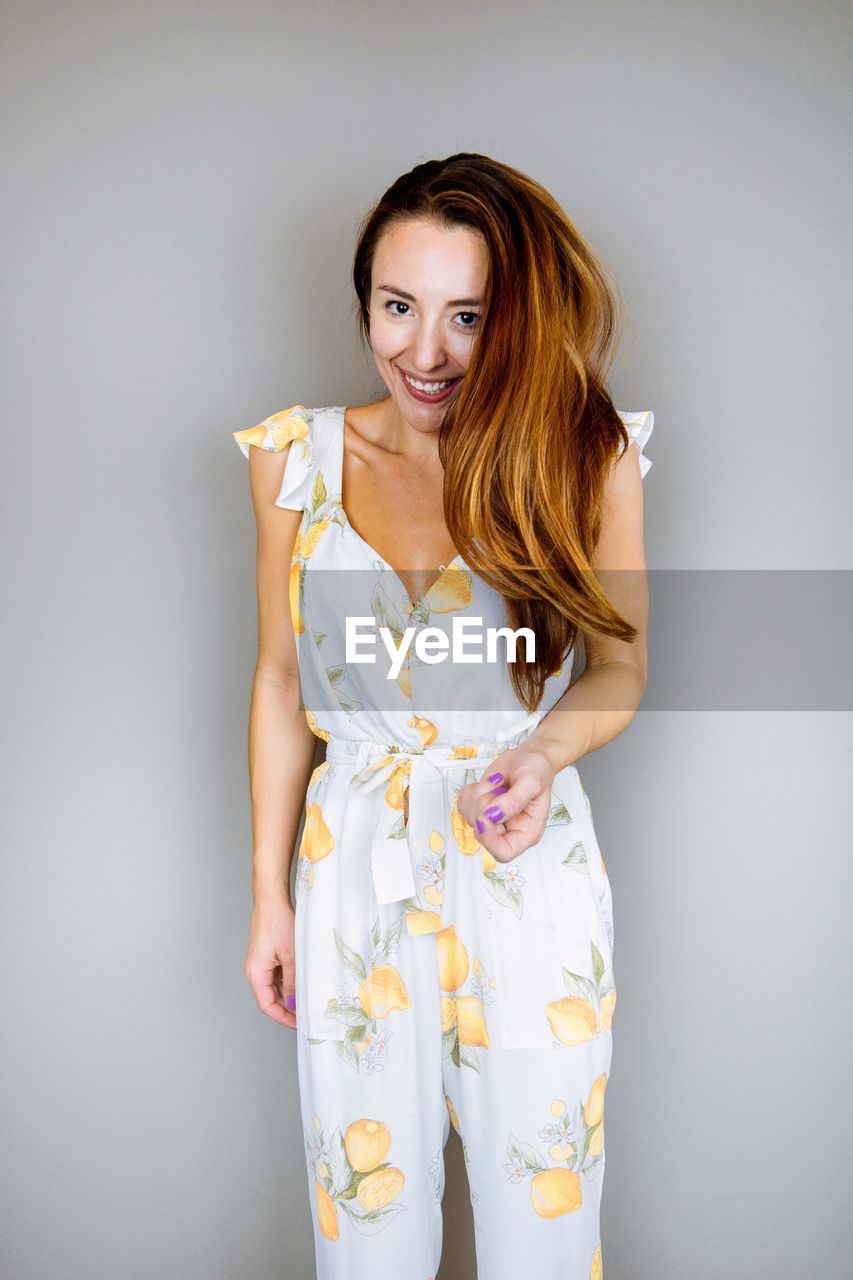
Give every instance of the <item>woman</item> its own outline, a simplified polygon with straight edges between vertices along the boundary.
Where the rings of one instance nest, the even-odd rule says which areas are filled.
[[[360,325],[388,394],[372,404],[311,409],[298,404],[234,435],[248,461],[258,537],[259,650],[249,717],[254,909],[245,970],[262,1011],[297,1032],[298,1077],[319,1277],[433,1278],[438,1270],[442,1236],[443,1149],[452,1123],[459,1133],[468,1170],[480,1280],[536,1273],[544,1280],[586,1280],[603,1275],[599,1215],[604,1163],[603,1120],[615,1000],[612,898],[576,760],[620,734],[636,714],[646,683],[647,602],[642,527],[642,449],[653,427],[652,413],[619,414],[604,387],[615,334],[615,306],[603,270],[555,200],[528,176],[482,155],[462,153],[418,166],[391,185],[361,227],[353,269]],[[448,627],[462,621],[534,637],[535,652],[490,649],[481,663],[449,658]],[[289,893],[291,855],[304,806],[293,910]],[[586,670],[569,690],[578,635],[585,640]],[[326,742],[326,759],[312,770],[317,736]]]

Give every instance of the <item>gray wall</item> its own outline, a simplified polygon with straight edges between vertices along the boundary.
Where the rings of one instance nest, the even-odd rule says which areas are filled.
[[[3,383],[6,592],[2,1034],[3,1274],[18,1280],[297,1280],[312,1275],[310,1221],[299,1123],[293,1035],[259,1014],[241,970],[250,912],[246,720],[254,655],[253,528],[244,464],[229,434],[288,404],[356,402],[378,388],[355,339],[348,273],[356,222],[388,182],[419,159],[478,149],[528,170],[554,192],[618,278],[629,316],[614,382],[619,408],[656,410],[645,498],[650,569],[850,569],[851,424],[846,384],[849,174],[842,151],[851,15],[842,3],[457,4],[136,3],[8,3],[4,18],[6,373]],[[788,1280],[849,1275],[847,1028],[851,716],[780,709],[644,711],[618,740],[580,763],[614,889],[618,994],[602,1227],[607,1280]],[[473,1280],[471,1225],[461,1154],[451,1135],[442,1280]],[[802,662],[819,663],[819,633]]]

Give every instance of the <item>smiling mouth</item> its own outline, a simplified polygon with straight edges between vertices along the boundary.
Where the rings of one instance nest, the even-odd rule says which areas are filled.
[[[400,368],[401,375],[407,384],[421,395],[439,398],[446,393],[461,380],[461,375],[450,379],[436,380],[427,381],[414,378]]]

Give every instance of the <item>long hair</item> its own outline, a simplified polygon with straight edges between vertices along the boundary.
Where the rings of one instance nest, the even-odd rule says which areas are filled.
[[[546,678],[559,671],[581,629],[633,641],[638,631],[611,606],[589,563],[600,533],[603,488],[621,441],[627,448],[631,440],[604,385],[618,341],[615,291],[589,246],[548,191],[524,173],[482,154],[462,152],[419,164],[389,187],[359,226],[353,268],[360,337],[370,348],[369,311],[373,259],[380,237],[393,221],[427,218],[444,227],[465,226],[482,235],[488,252],[488,271],[480,323],[464,378],[442,422],[438,448],[444,471],[444,516],[450,536],[465,562],[504,597],[509,625],[534,629],[537,660],[510,664],[514,691],[529,712],[540,706]]]

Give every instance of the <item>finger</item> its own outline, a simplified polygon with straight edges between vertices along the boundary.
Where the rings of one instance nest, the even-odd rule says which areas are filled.
[[[474,808],[476,820],[480,823],[490,823],[493,829],[497,824],[505,824],[524,810],[531,800],[541,792],[541,783],[530,774],[522,774],[509,787],[505,794],[498,797],[481,796]],[[476,828],[481,835],[480,826]]]
[[[285,1007],[280,993],[275,970],[267,970],[260,973],[250,971],[247,975],[259,1008],[264,1014],[280,1024],[294,1028],[296,1024],[296,1013]]]
[[[525,814],[517,816],[509,825],[505,824],[503,833],[491,832],[490,846],[489,850],[498,862],[509,862],[537,843],[544,829],[542,821]]]

